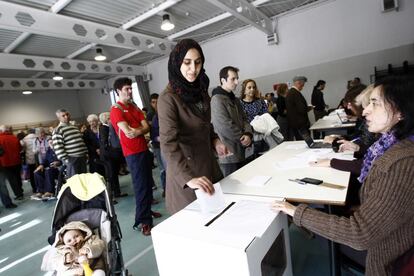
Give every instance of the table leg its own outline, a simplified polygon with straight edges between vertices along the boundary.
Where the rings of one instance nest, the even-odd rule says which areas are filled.
[[[339,276],[341,275],[341,271],[340,262],[338,254],[339,246],[338,244],[330,240],[328,240],[329,257],[330,261],[330,275],[333,276]],[[332,214],[332,212],[331,205],[327,205],[328,213],[331,214]]]

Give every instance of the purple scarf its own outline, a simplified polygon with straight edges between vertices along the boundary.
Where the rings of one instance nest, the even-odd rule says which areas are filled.
[[[368,150],[364,157],[363,166],[362,166],[360,175],[358,179],[360,183],[363,183],[367,176],[375,160],[380,157],[390,148],[395,144],[399,141],[398,140],[395,136],[394,132],[389,132],[382,135]]]

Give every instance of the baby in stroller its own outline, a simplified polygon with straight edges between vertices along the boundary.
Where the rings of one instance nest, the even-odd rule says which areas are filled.
[[[85,255],[88,259],[90,267],[95,271],[93,275],[116,275],[124,276],[128,275],[127,270],[124,266],[121,247],[121,243],[122,235],[112,202],[104,181],[103,177],[96,173],[92,174],[91,173],[73,175],[61,188],[59,192],[52,220],[52,235],[48,238],[48,242],[52,245],[45,254],[42,261],[41,271],[49,271],[58,272],[57,275],[84,275],[91,275],[82,270],[82,265],[79,265],[79,255]],[[65,242],[64,235],[69,230],[80,230],[82,241],[74,247],[69,240]],[[70,233],[74,236],[79,232],[73,231],[68,233],[68,239]],[[72,253],[73,256],[69,255],[65,261],[66,253]],[[76,270],[68,270],[71,266]],[[89,250],[82,250],[85,246]],[[101,270],[99,274],[96,270]]]
[[[101,276],[105,276],[105,262],[102,254],[105,248],[105,242],[92,233],[91,229],[85,224],[79,221],[72,221],[61,228],[57,233],[54,246],[56,247],[55,256],[53,256],[53,262],[55,263],[57,270],[57,275],[84,275],[84,268],[83,263],[87,262],[94,273],[91,275]]]

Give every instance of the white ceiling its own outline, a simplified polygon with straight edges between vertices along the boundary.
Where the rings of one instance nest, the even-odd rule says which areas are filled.
[[[23,84],[31,79],[49,79],[57,72],[61,73],[65,79],[82,80],[102,80],[121,74],[127,75],[142,74],[145,70],[144,65],[167,54],[177,41],[184,38],[192,38],[200,42],[207,41],[250,25],[262,31],[264,36],[275,33],[275,17],[304,6],[322,2],[323,0],[176,0],[18,0],[0,1],[0,90],[15,90],[24,88],[15,85],[11,87],[9,81],[21,78]],[[163,13],[168,13],[175,26],[173,30],[167,32],[160,29]],[[94,62],[96,48],[101,48],[108,59],[104,62]]]

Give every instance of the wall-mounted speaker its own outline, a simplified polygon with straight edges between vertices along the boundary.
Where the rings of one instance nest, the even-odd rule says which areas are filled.
[[[398,0],[380,0],[381,2],[381,4],[382,12],[394,11],[392,10],[398,11]]]
[[[277,45],[279,41],[278,38],[278,34],[276,33],[274,33],[270,35],[267,35],[267,41],[268,45]]]

